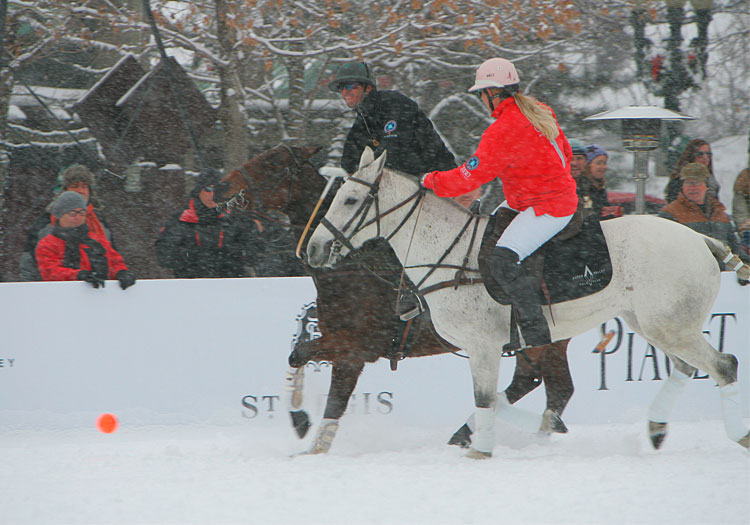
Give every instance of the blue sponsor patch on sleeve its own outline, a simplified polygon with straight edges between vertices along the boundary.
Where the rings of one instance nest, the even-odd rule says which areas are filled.
[[[478,156],[475,155],[468,159],[465,164],[467,169],[471,171],[478,167],[480,161],[479,160]]]

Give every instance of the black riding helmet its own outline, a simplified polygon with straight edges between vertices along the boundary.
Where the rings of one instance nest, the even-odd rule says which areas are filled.
[[[329,83],[329,89],[334,92],[338,92],[339,85],[349,82],[356,82],[376,88],[376,80],[369,65],[364,62],[351,62],[342,65],[336,72],[333,81]]]

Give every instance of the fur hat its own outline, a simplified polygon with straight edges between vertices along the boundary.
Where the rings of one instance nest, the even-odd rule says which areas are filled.
[[[706,182],[709,175],[708,169],[702,164],[698,163],[689,163],[684,166],[680,172],[680,179],[685,180],[689,179],[696,180],[702,182]]]
[[[61,175],[61,180],[62,188],[66,189],[75,182],[83,182],[87,184],[89,188],[89,190],[93,192],[95,181],[93,173],[85,166],[77,164],[69,167],[64,170]]]
[[[65,191],[59,195],[52,205],[51,210],[52,215],[58,218],[62,217],[64,214],[77,209],[82,209],[86,210],[87,206],[86,202],[83,196],[76,192],[72,191]]]
[[[591,144],[586,147],[586,153],[587,162],[591,162],[595,158],[602,155],[608,157],[608,154],[606,150],[600,146],[596,144]]]
[[[586,155],[586,148],[584,144],[581,140],[575,139],[569,139],[569,143],[571,147],[573,155]]]

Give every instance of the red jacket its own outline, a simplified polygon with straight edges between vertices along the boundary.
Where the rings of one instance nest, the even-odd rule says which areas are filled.
[[[433,189],[438,196],[450,197],[464,194],[498,177],[502,180],[504,195],[510,207],[520,212],[532,206],[537,215],[547,214],[557,217],[572,215],[577,207],[576,184],[570,173],[571,148],[561,129],[555,141],[549,140],[538,131],[520,111],[513,97],[502,101],[491,115],[497,119],[485,131],[474,155],[464,164],[453,170],[432,172],[427,175],[423,183],[426,188]]]
[[[78,272],[82,270],[92,270],[91,262],[85,249],[89,247],[85,242],[79,245],[80,263],[78,268],[71,268],[63,266],[66,244],[65,240],[55,235],[54,231],[38,242],[36,250],[37,265],[43,281],[67,281],[78,280]],[[106,251],[105,255],[108,265],[108,279],[115,279],[118,272],[128,269],[121,255],[113,249],[106,237],[93,231],[89,231],[89,238],[99,243]]]

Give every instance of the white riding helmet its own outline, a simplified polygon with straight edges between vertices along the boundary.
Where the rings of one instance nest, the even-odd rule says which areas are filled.
[[[473,92],[492,87],[505,88],[509,91],[513,92],[518,90],[519,78],[518,74],[513,64],[508,60],[501,58],[493,58],[486,61],[480,65],[476,72],[475,83],[468,91]]]

